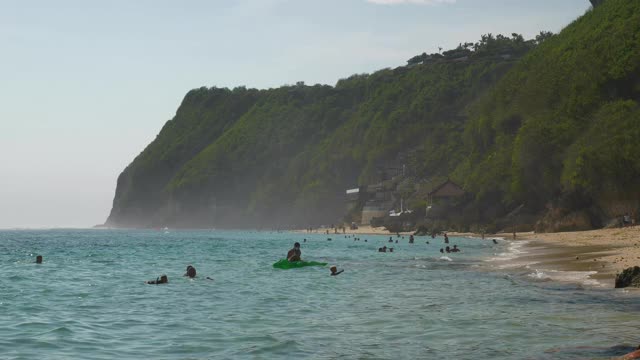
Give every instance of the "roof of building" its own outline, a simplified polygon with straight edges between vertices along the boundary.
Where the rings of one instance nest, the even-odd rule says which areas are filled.
[[[438,186],[428,193],[429,196],[462,196],[465,192],[463,188],[455,183],[449,179],[445,182]],[[450,190],[447,195],[446,190]]]

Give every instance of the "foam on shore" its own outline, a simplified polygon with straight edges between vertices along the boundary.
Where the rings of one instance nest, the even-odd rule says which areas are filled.
[[[599,273],[593,270],[584,271],[576,270],[568,263],[564,263],[555,259],[555,267],[552,263],[555,257],[559,255],[568,258],[574,257],[569,248],[554,248],[544,247],[534,248],[532,242],[528,240],[521,240],[517,241],[508,241],[504,251],[484,261],[491,263],[493,268],[499,270],[504,271],[520,269],[525,269],[526,277],[538,281],[552,281],[566,283],[574,283],[591,287],[602,287],[605,285],[592,277]]]
[[[533,269],[535,270],[527,275],[529,277],[536,280],[546,280],[569,283],[577,283],[594,287],[600,287],[604,285],[590,276],[596,275],[598,271],[571,271],[547,270]]]

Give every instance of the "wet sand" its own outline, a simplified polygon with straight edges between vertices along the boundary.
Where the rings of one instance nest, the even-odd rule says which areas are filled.
[[[530,269],[541,269],[549,271],[576,272],[592,272],[589,277],[597,281],[604,287],[613,287],[616,274],[629,267],[640,266],[640,226],[577,232],[553,233],[516,233],[516,240],[513,240],[513,234],[496,234],[495,237],[500,237],[515,244],[522,242],[522,253],[509,260],[513,265],[528,264]],[[455,234],[459,235],[471,235],[469,234]],[[486,235],[488,239],[493,238]]]

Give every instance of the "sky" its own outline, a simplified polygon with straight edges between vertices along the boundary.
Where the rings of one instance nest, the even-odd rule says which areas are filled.
[[[201,86],[270,88],[302,81],[310,85],[318,83],[333,85],[340,79],[356,73],[369,73],[383,68],[401,66],[415,54],[437,52],[438,47],[449,49],[462,42],[478,40],[483,33],[510,34],[517,31],[529,39],[542,30],[557,32],[590,8],[587,0],[192,0],[119,0],[101,1],[71,0],[0,0],[0,228],[90,227],[105,222],[111,208],[118,175],[155,137],[165,122],[171,119],[187,91]]]

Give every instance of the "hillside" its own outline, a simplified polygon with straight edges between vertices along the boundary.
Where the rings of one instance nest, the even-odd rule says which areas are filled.
[[[598,226],[623,211],[637,211],[640,189],[639,134],[640,1],[609,0],[586,14],[555,36],[543,32],[537,39],[526,41],[516,33],[510,37],[486,35],[477,43],[465,43],[441,54],[422,54],[408,60],[408,65],[350,77],[333,86],[297,84],[268,90],[203,88],[187,93],[174,118],[165,125],[158,136],[120,175],[112,211],[106,224],[110,226],[247,227],[277,227],[328,224],[340,221],[345,212],[344,189],[380,181],[379,170],[388,164],[406,163],[418,179],[453,178],[473,196],[464,210],[463,226],[486,223],[522,205],[530,215],[545,219],[538,226],[552,228],[565,217],[580,218],[583,225]]]
[[[460,179],[466,189],[475,194],[478,207],[499,201],[508,209],[524,203],[531,213],[544,211],[559,225],[545,224],[538,230],[562,230],[562,217],[578,218],[582,227],[606,225],[608,219],[627,213],[637,213],[639,206],[640,180],[640,114],[638,106],[640,99],[640,1],[610,0],[590,11],[526,56],[472,109],[469,122],[465,129],[465,162],[455,170],[455,178]]]
[[[355,75],[339,81],[335,86],[297,84],[268,90],[203,88],[189,92],[178,109],[176,116],[165,125],[158,136],[120,175],[113,208],[107,224],[111,226],[231,226],[286,226],[327,223],[339,221],[344,211],[344,190],[377,179],[377,165],[394,159],[399,152],[419,148],[424,157],[419,161],[421,170],[445,175],[454,168],[447,150],[455,148],[467,119],[464,109],[499,79],[513,64],[515,60],[496,57],[491,50],[463,62],[455,51],[444,55],[434,54],[434,59],[393,69],[385,69],[372,74]],[[522,52],[524,39],[500,37],[505,52],[515,43]],[[499,43],[493,36],[478,43],[479,50]]]

